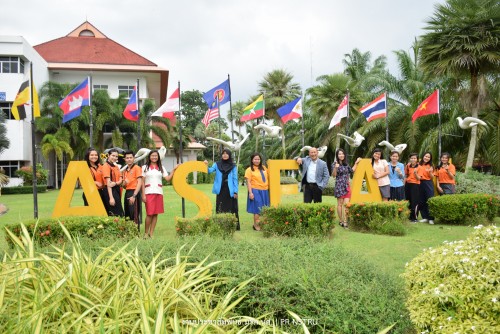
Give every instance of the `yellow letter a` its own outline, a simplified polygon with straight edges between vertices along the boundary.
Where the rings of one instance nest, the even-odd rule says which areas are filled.
[[[374,172],[373,168],[371,164],[371,159],[362,159],[359,163],[354,174],[352,184],[352,193],[350,203],[374,202],[378,202],[382,201],[382,199],[378,185],[377,180],[372,177]],[[363,179],[366,179],[367,193],[361,193]]]

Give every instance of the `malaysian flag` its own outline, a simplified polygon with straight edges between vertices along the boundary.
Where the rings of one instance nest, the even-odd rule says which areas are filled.
[[[205,126],[206,127],[208,127],[209,123],[213,120],[219,117],[219,115],[218,108],[214,109],[208,109],[204,117],[201,121]]]

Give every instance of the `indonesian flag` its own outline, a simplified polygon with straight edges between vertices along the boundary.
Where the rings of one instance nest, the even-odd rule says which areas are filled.
[[[348,95],[346,95],[343,99],[338,108],[331,121],[328,129],[330,129],[334,127],[338,124],[340,123],[342,118],[347,117],[348,113]]]
[[[419,106],[412,116],[412,123],[414,123],[417,118],[428,115],[435,114],[439,114],[439,90],[436,90],[436,91],[426,98]]]
[[[160,106],[159,109],[154,112],[151,116],[154,116],[166,118],[170,119],[172,122],[175,118],[175,111],[179,111],[179,88],[177,88],[173,93],[165,102],[165,103]]]

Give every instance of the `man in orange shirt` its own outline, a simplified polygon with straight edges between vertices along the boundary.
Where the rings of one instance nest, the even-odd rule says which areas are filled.
[[[124,208],[125,216],[128,217],[136,223],[140,232],[140,227],[142,220],[142,210],[141,191],[143,179],[142,169],[134,163],[134,154],[131,150],[124,152],[125,161],[127,165],[126,169],[123,172],[123,186],[126,190],[124,200]]]

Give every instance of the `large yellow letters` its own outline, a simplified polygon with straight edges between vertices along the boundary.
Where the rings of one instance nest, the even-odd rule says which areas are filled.
[[[268,160],[269,185],[270,199],[270,206],[276,206],[280,203],[281,199],[281,195],[280,174],[281,170],[296,170],[299,168],[298,163],[294,160]]]
[[[378,185],[377,180],[372,177],[374,172],[373,168],[371,164],[371,159],[363,159],[359,162],[354,174],[352,182],[351,196],[350,203],[373,202],[382,201],[382,199]],[[366,180],[367,193],[361,193],[363,180]]]
[[[107,216],[107,214],[87,164],[85,161],[71,161],[69,165],[60,190],[55,206],[52,217],[71,216]],[[74,194],[75,186],[78,180],[79,180],[88,203],[88,206],[79,206],[71,207],[70,204]]]
[[[186,179],[189,173],[195,171],[207,173],[207,167],[202,161],[188,161],[178,166],[174,173],[173,180],[173,186],[178,195],[198,205],[199,211],[196,217],[208,216],[212,215],[212,205],[210,199],[202,192],[187,184]]]

